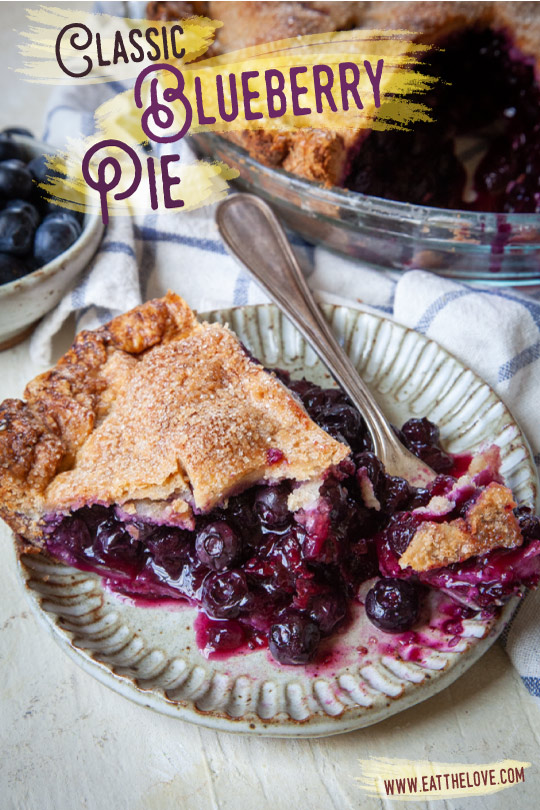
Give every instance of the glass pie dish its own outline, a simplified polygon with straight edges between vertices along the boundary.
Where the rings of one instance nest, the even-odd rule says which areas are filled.
[[[238,188],[258,194],[272,204],[288,226],[299,233],[308,241],[361,260],[378,269],[400,271],[412,269],[423,269],[455,279],[492,285],[531,285],[540,282],[540,216],[536,214],[508,213],[483,213],[436,208],[368,196],[336,187],[328,188],[323,185],[262,164],[237,145],[214,133],[199,133],[191,136],[191,142],[199,155],[221,160],[240,172],[235,184]]]

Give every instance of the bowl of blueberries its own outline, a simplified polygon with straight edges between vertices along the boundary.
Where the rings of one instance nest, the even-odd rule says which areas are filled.
[[[86,266],[98,248],[104,229],[100,216],[80,213],[57,205],[47,199],[47,195],[38,185],[46,180],[48,171],[46,157],[54,152],[53,148],[36,140],[28,130],[13,127],[0,132],[0,350],[8,348],[28,336],[38,320],[56,305],[72,281]]]

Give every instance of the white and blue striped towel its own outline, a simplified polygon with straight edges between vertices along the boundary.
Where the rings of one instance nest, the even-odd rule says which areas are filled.
[[[308,272],[309,283],[323,300],[372,307],[433,338],[482,376],[505,401],[525,431],[534,450],[536,463],[540,465],[540,287],[525,295],[510,288],[483,289],[449,281],[422,271],[409,271],[396,278],[306,244],[300,237],[292,239]],[[32,358],[44,363],[50,362],[51,340],[69,314],[76,313],[78,328],[91,328],[151,297],[163,295],[169,287],[183,296],[199,312],[224,306],[258,303],[268,300],[226,252],[215,226],[212,206],[197,211],[161,215],[153,214],[131,220],[113,217],[97,255],[79,281],[35,331],[31,345]],[[94,108],[108,96],[126,88],[113,84],[56,90],[47,116],[44,140],[61,147],[66,135],[92,132]],[[526,598],[505,637],[506,649],[531,694],[540,706],[540,590]],[[184,143],[182,159],[189,159]]]

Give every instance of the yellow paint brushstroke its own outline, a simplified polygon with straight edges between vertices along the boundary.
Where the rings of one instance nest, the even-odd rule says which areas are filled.
[[[445,763],[377,757],[359,760],[362,770],[362,775],[355,778],[361,788],[371,796],[389,798],[393,801],[409,801],[413,799],[419,799],[425,802],[434,799],[444,799],[490,795],[525,781],[524,770],[530,767],[531,763],[512,760],[483,764],[455,763]]]
[[[278,131],[291,131],[301,128],[323,129],[335,132],[365,129],[410,129],[416,122],[431,121],[429,109],[417,98],[432,87],[436,79],[413,70],[416,60],[412,55],[417,46],[409,40],[388,37],[379,41],[380,31],[372,32],[373,39],[366,38],[366,32],[341,32],[310,37],[308,46],[299,46],[297,38],[263,45],[227,54],[227,61],[222,57],[205,60],[182,68],[185,85],[184,92],[193,111],[192,133],[209,131],[224,132],[251,130]],[[308,69],[299,82],[308,89],[300,104],[311,109],[311,114],[299,116],[293,114],[290,84],[285,84],[284,93],[287,100],[287,112],[279,118],[269,118],[266,97],[265,70],[278,67],[286,76],[291,67],[305,65]],[[108,137],[117,138],[122,131],[134,141],[143,142],[147,140],[140,123],[141,113],[134,104],[132,91],[128,90],[103,103],[95,113],[99,126]],[[370,61],[374,67],[380,58],[385,58],[380,87],[381,107],[375,108],[372,88],[366,71],[361,67],[359,93],[365,108],[360,110],[351,105],[346,112],[341,106],[341,93],[337,76],[340,62]],[[316,112],[312,67],[317,64],[328,65],[336,74],[333,91],[337,107],[336,113],[326,105],[321,113]],[[225,92],[225,110],[231,110],[229,74],[236,74],[239,109],[239,115],[233,122],[222,121],[219,113],[216,90],[217,77],[222,76]],[[259,98],[250,103],[251,110],[263,114],[261,119],[245,121],[243,95],[239,80],[241,72],[255,71],[259,74],[250,80],[250,90],[259,93]],[[198,123],[195,80],[200,79],[205,116],[216,119],[215,123]],[[174,89],[177,81],[171,72],[159,72],[161,96],[166,88]],[[185,114],[184,106],[177,101],[169,105],[175,115],[175,127],[180,130]],[[357,33],[366,50],[361,53],[351,50],[351,36]],[[275,46],[276,53],[269,51],[270,44]],[[346,33],[350,39],[346,42],[342,41]],[[328,50],[321,50],[321,40]]]
[[[129,53],[134,50],[128,39],[130,31],[138,29],[145,33],[148,28],[170,29],[179,23],[174,21],[156,21],[131,19],[103,13],[87,12],[77,8],[45,6],[29,6],[25,12],[30,23],[27,31],[19,32],[23,42],[18,46],[23,59],[23,67],[15,69],[31,82],[42,84],[70,84],[85,85],[133,79],[146,67],[155,63],[146,56],[141,62],[125,62],[121,60],[115,65],[100,67],[97,61],[95,34],[99,33],[101,40],[101,49],[104,59],[112,61],[115,35],[118,30]],[[181,22],[183,33],[180,43],[186,52],[183,62],[187,63],[204,54],[213,42],[216,29],[222,26],[221,22],[203,17],[193,17]],[[82,72],[85,68],[84,56],[89,55],[94,63],[92,70],[88,75],[81,77],[71,77],[64,72],[57,61],[55,49],[58,35],[65,25],[79,24],[77,44],[82,45],[86,40],[83,25],[93,33],[92,45],[86,50],[77,50],[68,45],[71,35],[78,32],[74,29],[64,36],[60,50],[62,59],[73,72]],[[179,64],[174,57],[159,59],[160,63]],[[148,49],[147,43],[138,40],[146,53]]]
[[[195,161],[189,164],[180,162],[170,167],[170,174],[181,178],[180,184],[173,187],[171,194],[174,200],[181,199],[184,203],[182,208],[166,209],[160,194],[161,182],[161,171],[158,157],[154,162],[160,215],[165,214],[173,215],[217,202],[227,196],[228,182],[238,177],[238,171],[219,161]],[[82,161],[87,149],[100,139],[95,136],[90,139],[69,139],[64,152],[48,156],[47,164],[51,174],[47,182],[40,185],[50,200],[63,207],[83,212],[101,214],[101,200],[98,192],[88,186],[82,175]],[[122,170],[122,179],[119,187],[108,195],[108,216],[131,216],[153,212],[146,170],[147,153],[141,148],[135,149],[143,168],[143,174],[138,189],[126,200],[115,200],[113,193],[129,188],[134,176],[133,164],[127,156],[116,149],[103,149],[99,156],[100,160],[110,154],[119,160]],[[62,177],[54,177],[55,172]]]

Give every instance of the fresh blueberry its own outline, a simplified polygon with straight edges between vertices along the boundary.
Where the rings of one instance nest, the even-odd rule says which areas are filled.
[[[29,201],[18,199],[13,199],[6,202],[5,210],[23,211],[31,219],[34,228],[37,228],[41,221],[40,215],[37,209]]]
[[[205,579],[202,592],[202,604],[208,616],[219,619],[236,618],[248,601],[248,587],[244,573],[238,569],[209,575]]]
[[[418,619],[420,608],[420,600],[417,587],[409,581],[391,578],[382,578],[370,589],[366,597],[365,606],[366,613],[371,622],[378,628],[386,632],[399,633],[411,629]]]
[[[77,239],[79,235],[79,231],[76,223],[65,219],[52,218],[39,226],[35,234],[34,245],[34,254],[37,260],[43,265],[48,263],[67,250]]]
[[[9,159],[0,162],[0,196],[9,199],[17,198],[26,199],[31,195],[33,188],[32,176],[23,162],[17,159]]]
[[[46,181],[47,177],[60,176],[58,173],[48,168],[47,157],[46,155],[39,155],[31,160],[27,165],[27,168],[34,180],[38,183],[42,183]]]
[[[41,206],[40,206],[44,216],[51,214],[63,214],[66,210],[63,206],[59,205],[51,200],[47,199],[46,197],[42,197],[41,200]]]
[[[195,546],[197,555],[201,562],[217,572],[229,567],[238,556],[240,545],[238,537],[229,524],[224,521],[214,521],[198,532],[196,536]]]
[[[82,231],[82,227],[76,212],[60,208],[59,210],[50,213],[45,216],[43,222],[58,221],[63,221],[71,223],[79,235]]]
[[[21,136],[28,137],[33,139],[35,137],[33,133],[28,129],[23,127],[9,127],[4,129],[3,129],[0,135],[4,135],[11,136],[16,135]]]
[[[0,161],[3,161],[13,159],[19,159],[21,156],[21,151],[19,145],[8,135],[0,133]]]
[[[9,283],[20,278],[30,272],[30,270],[25,263],[16,257],[5,253],[0,253],[0,285]]]
[[[291,665],[300,665],[307,664],[315,655],[320,639],[320,631],[317,625],[311,620],[293,611],[286,611],[279,617],[277,622],[271,627],[269,634],[269,646],[271,654],[279,663]]]
[[[25,256],[31,252],[34,238],[35,227],[31,218],[25,211],[19,210],[11,210],[7,208],[0,212],[0,252],[6,253],[16,256]]]

